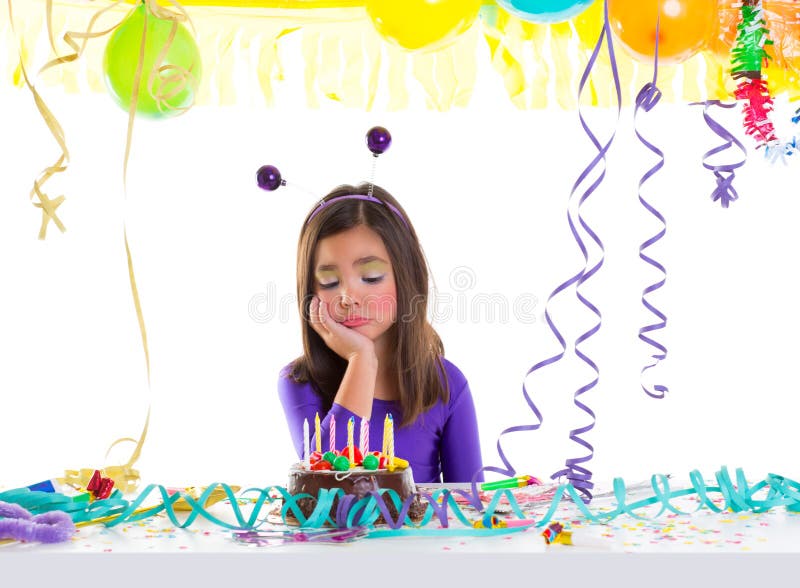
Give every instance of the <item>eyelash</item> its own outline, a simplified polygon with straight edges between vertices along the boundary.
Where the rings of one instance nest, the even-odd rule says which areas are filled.
[[[384,276],[377,277],[365,277],[361,279],[368,284],[374,285],[381,282],[384,278]],[[319,284],[320,289],[325,290],[332,289],[339,285],[339,281],[323,284]]]

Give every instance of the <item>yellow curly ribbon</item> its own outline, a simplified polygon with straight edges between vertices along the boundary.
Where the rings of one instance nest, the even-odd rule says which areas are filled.
[[[87,45],[88,40],[104,36],[116,29],[122,21],[122,19],[113,26],[100,32],[92,32],[96,22],[104,14],[115,7],[124,0],[113,0],[113,3],[95,13],[90,20],[86,32],[68,31],[63,35],[63,40],[73,51],[73,53],[57,57],[48,62],[39,70],[39,74],[54,66],[75,61],[82,55]],[[53,0],[47,0],[46,5],[46,13],[48,37],[53,53],[57,54],[52,23],[53,13]],[[83,42],[79,45],[76,39],[81,39]]]
[[[161,7],[153,0],[144,0],[147,8],[130,106],[123,166],[123,184],[127,193],[127,169],[132,142],[132,136],[139,91],[142,82],[148,13],[158,18],[167,19],[172,22],[172,29],[147,78],[148,87],[160,108],[170,108],[168,100],[183,90],[186,84],[198,84],[191,71],[172,66],[164,66],[163,62],[170,48],[179,23],[190,20],[184,9],[176,2],[172,1],[174,10]],[[48,222],[52,220],[63,232],[64,226],[56,215],[56,209],[64,200],[63,195],[51,200],[41,189],[42,184],[54,174],[64,171],[69,157],[62,129],[29,80],[24,66],[23,51],[20,44],[20,71],[25,82],[33,94],[39,110],[62,150],[62,155],[54,165],[46,168],[35,182],[31,196],[36,195],[40,201],[34,205],[42,209],[43,217],[40,238],[44,238]],[[124,492],[134,491],[140,479],[139,472],[133,467],[139,458],[147,435],[151,410],[149,406],[142,432],[138,439],[120,438],[111,444],[106,454],[106,458],[115,446],[124,442],[136,443],[133,453],[125,464],[109,466],[102,469],[100,474],[113,480],[117,488]],[[58,55],[44,66],[39,73],[55,66],[75,61],[80,58],[89,39],[101,37],[116,29],[124,19],[102,32],[92,32],[97,20],[106,12],[123,1],[116,0],[113,4],[102,9],[93,15],[85,32],[68,31],[63,38],[73,52],[66,55]],[[134,272],[133,261],[125,227],[124,238],[132,296],[142,339],[149,390],[151,374],[146,330]],[[58,481],[76,488],[85,488],[94,472],[93,467],[77,470],[66,470],[64,477]],[[57,53],[52,24],[52,0],[46,0],[48,37],[53,51]],[[13,32],[12,0],[8,0],[9,13]],[[156,79],[160,76],[161,85],[154,91]],[[185,111],[188,107],[179,109]]]
[[[223,487],[216,487],[207,498],[205,502],[202,506],[206,508],[212,505],[228,498],[228,494]],[[175,511],[181,511],[188,512],[194,510],[194,507],[187,502],[182,496],[172,504]],[[200,497],[207,487],[187,487],[181,493],[191,496],[195,501],[199,501]],[[241,488],[240,486],[232,485],[230,487],[233,493],[238,492]]]
[[[21,44],[17,41],[17,46],[19,58],[19,69],[25,84],[31,92],[39,112],[59,146],[62,153],[54,164],[45,168],[34,181],[30,196],[31,200],[35,195],[40,201],[34,205],[42,210],[42,222],[38,236],[41,240],[45,239],[47,227],[52,220],[63,234],[66,229],[56,213],[56,209],[65,199],[63,195],[51,200],[42,189],[43,185],[56,173],[61,173],[66,170],[69,159],[69,154],[63,129],[30,80],[25,67],[23,50]],[[8,9],[10,25],[14,39],[18,38],[15,27],[12,4],[12,0],[8,0]]]
[[[155,101],[160,111],[178,111],[182,114],[189,110],[192,104],[182,107],[176,107],[169,104],[169,100],[184,91],[187,86],[193,87],[192,101],[196,95],[199,81],[192,71],[175,65],[162,65],[174,40],[179,24],[187,22],[194,32],[194,28],[188,15],[183,7],[174,0],[169,0],[175,10],[170,10],[159,5],[156,0],[144,0],[147,10],[154,16],[159,19],[171,21],[171,30],[153,65],[152,71],[148,72],[147,85],[148,91]],[[138,92],[141,73],[141,63],[144,53],[146,36],[147,14],[145,14],[145,23],[140,50],[140,60],[134,87],[134,100],[138,99]],[[161,82],[156,91],[156,81]],[[129,119],[129,128],[132,128],[132,123]],[[131,112],[135,112],[135,108],[131,108]]]
[[[156,74],[160,75],[167,71],[173,72],[173,77],[166,78],[167,83],[177,79],[185,81],[193,79],[191,73],[181,68],[173,68],[161,66],[169,50],[179,23],[188,20],[188,16],[180,5],[171,1],[177,12],[161,8],[154,0],[145,0],[148,11],[158,18],[172,20],[172,30],[148,76],[149,89],[159,105],[166,104],[172,94],[168,92],[160,93],[166,84],[161,85],[158,93],[153,93]],[[104,468],[105,475],[117,481],[118,476],[126,489],[135,488],[140,476],[133,466],[139,458],[148,431],[151,409],[149,405],[144,426],[138,441],[130,438],[117,439],[110,447],[105,457],[119,443],[130,441],[136,443],[133,453],[126,464]],[[146,10],[129,111],[123,166],[123,187],[127,198],[127,171],[132,142],[133,131],[140,86],[142,81],[144,56],[145,54],[148,12]],[[146,329],[136,282],[131,251],[127,235],[127,229],[124,222],[123,234],[129,273],[130,285],[141,336],[146,365],[148,390],[151,386],[151,372]]]

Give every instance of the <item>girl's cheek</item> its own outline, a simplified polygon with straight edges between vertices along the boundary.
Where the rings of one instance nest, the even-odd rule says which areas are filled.
[[[376,319],[381,320],[394,320],[396,313],[396,298],[394,294],[390,293],[385,293],[387,294],[378,295],[371,298],[371,302],[370,315]]]

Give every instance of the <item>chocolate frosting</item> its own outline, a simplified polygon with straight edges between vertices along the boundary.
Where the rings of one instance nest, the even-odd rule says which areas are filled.
[[[298,500],[298,505],[304,516],[309,517],[316,505],[319,489],[341,488],[345,494],[352,494],[358,499],[363,498],[368,492],[390,489],[396,492],[402,502],[417,491],[411,468],[398,469],[392,472],[385,470],[368,470],[358,467],[345,472],[335,471],[311,471],[303,468],[299,463],[290,468],[287,490],[292,495],[305,493],[315,498]],[[422,518],[425,509],[418,497],[413,500],[409,513],[411,519],[417,521]],[[397,517],[397,510],[391,499],[387,496],[385,502],[392,517]],[[337,499],[332,506],[332,519],[335,519]],[[376,523],[384,522],[381,516]]]

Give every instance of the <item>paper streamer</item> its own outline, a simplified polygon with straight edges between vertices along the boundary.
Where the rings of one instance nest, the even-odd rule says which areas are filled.
[[[603,162],[603,167],[598,175],[584,190],[579,200],[577,210],[577,218],[580,225],[600,250],[600,259],[590,267],[588,251],[568,211],[568,219],[571,231],[582,252],[585,262],[584,269],[561,285],[565,286],[574,282],[577,299],[597,317],[597,322],[574,341],[575,354],[595,372],[595,377],[589,382],[579,388],[574,394],[574,404],[591,418],[591,423],[570,431],[569,438],[586,449],[588,454],[565,460],[566,467],[552,475],[554,479],[563,476],[580,492],[585,500],[591,500],[591,490],[594,486],[591,480],[592,472],[583,465],[589,462],[593,456],[593,446],[580,436],[594,429],[595,416],[592,410],[578,398],[596,386],[599,380],[599,368],[590,357],[580,349],[580,345],[600,330],[602,319],[599,309],[580,292],[581,286],[600,270],[604,261],[604,246],[598,235],[592,230],[581,214],[581,207],[602,182],[605,176],[605,158],[615,136],[615,130],[604,146],[600,143],[586,122],[579,107],[578,112],[582,127],[598,151],[596,155],[580,175],[573,186],[570,196],[570,201],[594,170]],[[608,0],[604,4],[604,23],[598,42],[582,76],[579,88],[579,100],[605,38],[617,98],[617,123],[621,112],[621,91],[608,16]]]
[[[62,152],[56,163],[45,169],[35,181],[30,197],[38,196],[39,201],[33,204],[42,210],[42,222],[38,239],[45,239],[48,224],[51,220],[63,233],[66,229],[56,214],[56,209],[65,199],[63,195],[51,200],[41,189],[45,182],[56,173],[60,173],[66,170],[69,157],[64,133],[59,123],[44,102],[29,78],[25,66],[21,46],[17,44],[20,61],[19,67],[26,85],[33,95],[37,108],[60,147]],[[112,4],[98,11],[92,18],[85,33],[70,31],[64,35],[64,39],[74,53],[64,56],[58,56],[47,63],[40,69],[39,74],[54,66],[76,61],[84,50],[88,39],[100,37],[114,30],[119,23],[104,31],[97,33],[91,32],[97,19],[108,10],[118,4],[122,0],[117,0]],[[150,408],[148,412],[141,437],[137,440],[127,438],[119,439],[110,446],[108,452],[120,442],[133,441],[137,445],[127,464],[108,467],[103,470],[103,476],[112,478],[118,487],[128,491],[134,489],[140,474],[132,467],[139,457],[149,423]],[[141,332],[147,369],[148,387],[150,379],[149,357],[143,317],[136,287],[131,254],[126,233],[124,235],[133,299]],[[61,482],[77,487],[85,487],[95,468],[86,468],[81,470],[67,470]],[[53,2],[49,0],[45,4],[49,43],[55,54],[57,53],[53,33],[52,20]],[[14,23],[12,0],[8,0],[8,10],[11,29],[17,39]],[[132,122],[129,126],[124,168],[126,170],[132,126]],[[79,46],[74,39],[81,38],[84,42]]]
[[[769,35],[767,22],[761,0],[745,0],[740,8],[741,20],[737,27],[738,31],[736,45],[732,50],[732,77],[736,80],[741,79],[735,91],[735,97],[743,101],[744,125],[746,133],[756,139],[759,147],[765,147],[765,157],[772,163],[779,159],[787,164],[787,158],[798,150],[798,137],[794,136],[787,140],[778,138],[770,116],[773,111],[773,101],[767,81],[763,76],[763,68],[767,66],[771,56],[767,51],[767,46],[775,46]],[[798,123],[797,112],[791,121]]]
[[[736,107],[738,103],[723,103],[717,100],[708,100],[704,102],[697,102],[689,104],[703,106],[703,116],[707,126],[725,142],[702,155],[703,167],[713,172],[716,180],[716,186],[711,196],[713,202],[719,201],[723,208],[728,208],[730,203],[738,199],[738,194],[733,185],[735,177],[735,170],[741,167],[746,163],[747,151],[743,144],[717,121],[710,116],[709,109],[713,106],[727,109]],[[732,163],[720,164],[712,164],[707,160],[717,154],[728,150],[734,146],[741,151],[741,159]]]
[[[794,134],[788,139],[780,140],[766,146],[765,153],[765,157],[772,163],[780,159],[784,164],[788,163],[787,158],[800,151],[800,134]],[[800,107],[795,112],[791,120],[795,126],[800,125]]]
[[[226,484],[214,483],[198,498],[180,492],[172,493],[163,486],[149,485],[131,502],[121,499],[117,491],[108,499],[96,501],[88,505],[76,502],[65,495],[21,489],[0,493],[0,501],[17,504],[34,514],[59,510],[68,513],[76,525],[102,523],[109,527],[139,521],[163,512],[176,528],[189,528],[199,516],[220,527],[236,531],[257,529],[264,523],[265,513],[276,500],[282,501],[282,515],[285,523],[289,512],[300,524],[300,530],[331,525],[340,528],[367,528],[367,537],[497,535],[522,531],[531,527],[543,528],[551,522],[562,501],[571,501],[585,520],[595,523],[607,523],[622,515],[642,520],[654,520],[665,514],[686,515],[706,509],[716,512],[746,512],[761,513],[779,507],[795,512],[800,512],[800,483],[780,475],[768,474],[763,480],[751,485],[739,467],[733,479],[724,466],[715,475],[715,483],[706,483],[698,469],[689,473],[690,487],[672,490],[668,476],[657,474],[650,478],[651,496],[629,502],[625,481],[620,478],[614,479],[612,495],[616,503],[615,508],[592,511],[582,500],[583,493],[569,483],[558,485],[545,513],[537,521],[523,512],[510,490],[497,491],[483,511],[482,520],[492,519],[500,502],[506,500],[517,519],[506,528],[478,528],[454,498],[461,494],[472,506],[482,507],[478,499],[467,491],[442,489],[417,495],[427,508],[420,522],[411,521],[406,515],[414,496],[402,501],[391,489],[368,493],[363,499],[344,494],[342,489],[321,490],[317,497],[317,506],[308,518],[303,516],[297,501],[309,498],[308,494],[289,495],[284,487],[248,488],[237,497],[233,489]],[[203,506],[211,494],[226,494],[234,523],[221,519]],[[679,510],[671,501],[687,496],[697,496],[697,505],[692,512]],[[191,509],[183,521],[178,518],[175,505],[183,499]],[[448,510],[464,528],[449,527]],[[376,529],[373,524],[381,513],[388,526]],[[152,507],[142,507],[153,496],[161,498],[160,504]],[[240,500],[254,506],[247,516],[240,507]],[[387,509],[391,502],[399,515],[393,518]],[[338,498],[336,513],[331,514],[332,503]],[[436,528],[430,524],[435,519],[443,528]],[[659,509],[653,515],[651,506]]]
[[[32,94],[38,110],[60,148],[61,154],[55,163],[45,168],[34,181],[30,196],[31,200],[35,195],[39,200],[33,204],[42,211],[42,220],[38,237],[41,241],[46,238],[46,232],[49,222],[52,221],[62,233],[67,229],[57,215],[56,210],[65,199],[63,194],[51,200],[43,190],[44,184],[54,175],[66,171],[69,159],[69,154],[63,129],[30,80],[24,62],[24,55],[19,41],[16,42],[19,59],[19,67],[26,85]],[[18,39],[14,21],[12,0],[8,0],[8,6],[9,22],[14,38]]]
[[[153,65],[152,71],[148,73],[149,87],[152,94],[155,75],[162,73],[161,65],[170,47],[179,23],[189,19],[184,10],[177,2],[171,1],[177,12],[161,7],[153,0],[143,0],[147,8],[145,16],[137,64],[132,90],[131,102],[129,110],[123,165],[123,192],[127,199],[127,171],[132,143],[133,131],[140,86],[142,81],[144,57],[145,53],[148,12],[157,18],[172,20],[172,28],[169,37]],[[140,331],[146,367],[148,391],[151,391],[151,372],[145,323],[134,272],[133,259],[127,235],[127,224],[123,221],[123,232],[132,297]],[[119,439],[112,444],[109,451],[117,444],[124,441],[132,441],[137,443],[133,453],[127,464],[118,467],[124,472],[129,472],[139,457],[147,435],[152,405],[148,405],[147,414],[142,433],[139,439]],[[156,100],[160,103],[164,96],[155,96]]]
[[[744,101],[743,107],[745,132],[755,138],[759,147],[765,147],[765,157],[772,163],[779,159],[786,163],[786,159],[798,150],[798,138],[794,136],[787,140],[778,139],[772,122],[773,102],[768,83],[762,74],[762,69],[767,66],[771,57],[766,48],[772,45],[761,0],[745,0],[740,8],[741,20],[737,27],[738,32],[735,46],[732,50],[732,68],[731,72],[733,79],[740,80],[734,94],[737,99]],[[792,121],[797,122],[796,115]]]
[[[616,133],[602,146],[587,124],[579,106],[578,111],[581,125],[598,152],[573,185],[567,207],[567,218],[571,233],[582,253],[585,261],[585,268],[557,286],[549,295],[545,307],[545,321],[562,348],[560,352],[537,363],[528,370],[525,379],[543,367],[554,364],[563,358],[566,352],[566,342],[550,316],[550,302],[562,292],[574,284],[579,301],[598,317],[598,322],[575,340],[575,354],[595,371],[596,376],[592,381],[578,389],[574,394],[574,404],[592,418],[588,425],[571,430],[569,435],[571,439],[589,451],[588,455],[566,459],[566,468],[551,475],[554,479],[563,476],[581,493],[586,500],[591,500],[591,472],[583,465],[593,457],[593,447],[580,436],[594,428],[595,416],[593,411],[578,398],[595,387],[599,379],[599,371],[596,364],[578,347],[600,329],[601,313],[580,291],[580,287],[602,267],[604,256],[604,247],[598,236],[589,226],[580,214],[580,206],[589,198],[605,177],[605,168],[599,175],[583,192],[579,200],[577,217],[578,223],[600,249],[602,258],[590,268],[588,251],[570,211],[569,206],[580,186],[584,184],[590,174],[605,158]],[[579,101],[605,41],[607,46],[617,100],[617,122],[621,111],[621,91],[608,18],[608,5],[604,2],[604,22],[597,42],[581,77],[578,94]],[[533,402],[523,380],[523,397],[539,423],[513,426],[503,430],[498,437],[497,450],[504,467],[484,466],[472,477],[472,492],[477,495],[477,480],[480,472],[489,471],[512,477],[517,473],[502,450],[501,438],[509,433],[538,430],[544,418]]]
[[[667,348],[652,338],[648,334],[654,331],[664,329],[667,323],[667,316],[647,300],[647,295],[663,287],[666,281],[666,270],[663,265],[645,253],[647,249],[659,241],[666,233],[666,222],[663,215],[642,196],[642,186],[664,166],[664,155],[662,151],[643,137],[639,131],[637,123],[641,111],[650,112],[663,96],[657,85],[658,77],[658,41],[660,22],[660,16],[657,20],[653,75],[652,81],[644,85],[636,97],[634,113],[634,132],[641,143],[660,159],[642,175],[638,187],[638,198],[643,207],[659,220],[662,226],[661,230],[641,244],[638,257],[662,273],[662,279],[648,286],[642,292],[641,303],[658,318],[658,322],[647,325],[639,329],[639,339],[657,350],[651,357],[655,361],[641,369],[640,378],[644,377],[645,372],[654,367],[667,357]],[[662,399],[668,391],[668,387],[658,384],[654,385],[651,391],[643,382],[642,389],[650,397]]]

